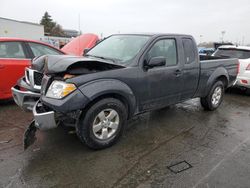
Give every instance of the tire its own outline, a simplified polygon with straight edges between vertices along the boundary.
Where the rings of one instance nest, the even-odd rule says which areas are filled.
[[[76,128],[77,134],[81,141],[89,147],[89,148],[97,150],[98,149],[103,149],[111,146],[118,141],[122,134],[127,121],[127,115],[128,113],[126,108],[123,103],[119,100],[112,98],[106,98],[99,101],[94,104],[84,113],[80,117]]]
[[[220,105],[223,99],[224,95],[224,85],[222,81],[216,81],[213,85],[207,96],[200,99],[200,102],[202,106],[205,110],[212,111],[218,108]]]
[[[250,89],[248,88],[247,88],[245,93],[247,94],[245,95],[250,95]]]

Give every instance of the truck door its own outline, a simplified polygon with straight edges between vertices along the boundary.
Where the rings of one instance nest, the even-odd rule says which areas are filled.
[[[198,86],[200,70],[199,66],[200,66],[199,62],[197,49],[196,45],[193,40],[194,39],[188,38],[182,38],[183,54],[184,60],[183,58],[184,63],[183,72],[183,84],[181,94],[181,100],[183,100],[188,99],[193,97],[196,91]]]
[[[180,66],[178,60],[176,39],[172,38],[163,38],[156,41],[151,47],[146,54],[145,58],[149,61],[152,57],[162,57],[162,56],[166,58],[166,65],[164,66],[154,67],[149,69],[145,72],[145,76],[148,88],[146,95],[147,95],[147,99],[143,105],[143,109],[152,109],[162,107],[171,104],[173,104],[180,100],[181,77],[181,73]]]

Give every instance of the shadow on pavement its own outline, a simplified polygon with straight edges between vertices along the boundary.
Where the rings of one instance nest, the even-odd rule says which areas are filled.
[[[3,106],[5,106],[15,104],[14,100],[12,99],[9,99],[5,100],[0,100],[0,107]]]
[[[244,96],[250,96],[250,92],[245,89],[237,88],[228,88],[226,91],[227,94],[239,95]]]

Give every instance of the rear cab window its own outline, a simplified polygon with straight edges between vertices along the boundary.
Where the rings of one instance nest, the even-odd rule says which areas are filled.
[[[194,43],[192,39],[188,38],[184,38],[183,40],[182,38],[182,43],[184,51],[185,60],[185,64],[190,64],[195,62],[196,57],[194,49],[197,48],[194,45]]]
[[[0,58],[18,58],[25,59],[26,57],[26,56],[24,52],[23,48],[20,42],[0,42]]]
[[[62,55],[63,53],[57,50],[45,45],[32,42],[30,42],[28,43],[35,57],[43,55]]]

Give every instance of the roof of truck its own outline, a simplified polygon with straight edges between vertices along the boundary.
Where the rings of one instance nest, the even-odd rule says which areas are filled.
[[[115,35],[140,35],[155,36],[163,36],[167,35],[174,36],[172,35],[177,36],[186,36],[190,37],[191,35],[184,34],[170,33],[158,33],[144,32],[138,32],[140,33],[134,32],[136,33],[128,33],[114,34]]]

